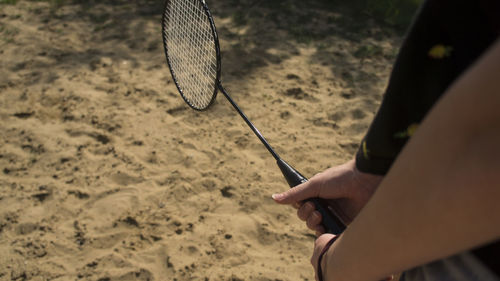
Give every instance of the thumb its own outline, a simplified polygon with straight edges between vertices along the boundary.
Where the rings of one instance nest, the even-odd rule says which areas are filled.
[[[271,195],[274,201],[280,204],[291,204],[302,201],[309,198],[318,197],[320,189],[320,185],[315,180],[310,180],[290,189],[285,192]]]

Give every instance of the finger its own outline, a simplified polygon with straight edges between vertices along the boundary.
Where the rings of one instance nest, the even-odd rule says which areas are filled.
[[[273,194],[272,197],[277,203],[284,204],[290,204],[302,201],[308,198],[318,197],[320,186],[317,181],[311,180],[290,189],[285,192],[277,194]]]
[[[318,226],[319,225],[320,225],[322,218],[320,213],[316,211],[314,211],[307,219],[306,224],[308,228],[312,230],[316,230]]]
[[[316,234],[317,238],[318,237],[326,233],[325,228],[320,224],[318,225],[317,226],[315,230]]]
[[[293,203],[292,205],[295,209],[299,209],[303,204],[302,202],[295,202],[297,203]]]
[[[297,215],[301,220],[306,221],[311,215],[315,210],[315,207],[313,203],[311,202],[306,202],[298,209],[297,214]]]

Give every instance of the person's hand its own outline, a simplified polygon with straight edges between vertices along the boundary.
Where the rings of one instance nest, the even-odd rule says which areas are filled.
[[[315,277],[316,281],[320,281],[319,275],[323,276],[322,281],[329,280],[327,277],[331,272],[329,274],[328,258],[332,256],[334,251],[334,247],[335,241],[338,237],[332,234],[321,234],[315,241],[313,254],[310,261],[314,269],[315,273]],[[394,280],[395,276],[391,275],[386,278],[380,281],[390,281]],[[321,261],[319,259],[321,255],[322,256]],[[321,262],[321,266],[319,268],[319,263]],[[327,252],[331,252],[328,255]],[[317,271],[321,269],[321,272]]]
[[[306,222],[308,227],[319,234],[324,233],[324,229],[320,224],[322,219],[321,214],[315,210],[315,206],[312,202],[302,203],[303,200],[316,197],[326,199],[332,208],[336,210],[341,219],[346,223],[350,223],[368,201],[382,180],[382,176],[360,172],[355,165],[355,161],[352,160],[342,165],[330,168],[312,177],[308,181],[280,194],[275,194],[271,197],[278,203],[283,204],[291,204],[298,209],[297,214],[300,219]]]
[[[311,258],[311,263],[314,269],[315,273],[315,280],[320,281],[319,277],[320,273],[323,276],[323,280],[327,280],[324,277],[325,277],[327,266],[326,254],[322,252],[330,249],[324,249],[328,246],[331,247],[332,243],[328,243],[337,236],[330,234],[323,234],[316,239],[315,242],[313,254]],[[323,272],[318,272],[319,268],[319,261],[320,255],[323,253],[323,256],[321,262],[321,271]]]

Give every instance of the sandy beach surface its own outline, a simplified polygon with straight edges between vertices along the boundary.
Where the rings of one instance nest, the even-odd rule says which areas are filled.
[[[105,281],[132,280],[257,280],[262,281],[315,280],[309,260],[315,235],[296,217],[294,208],[274,204],[270,195],[288,188],[274,160],[221,94],[209,110],[200,112],[190,109],[180,97],[170,77],[161,41],[162,1],[3,1],[0,9],[0,280],[82,280]],[[349,12],[330,1],[253,1],[221,0],[209,2],[221,40],[223,84],[240,106],[283,158],[308,177],[352,158],[379,105],[401,38],[389,29],[366,19],[357,21]]]

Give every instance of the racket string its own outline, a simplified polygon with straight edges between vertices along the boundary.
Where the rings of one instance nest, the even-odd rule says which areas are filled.
[[[199,0],[170,0],[165,10],[164,31],[163,35],[172,73],[184,97],[190,104],[196,108],[202,109],[208,106],[212,100],[215,91],[217,74],[217,55],[215,47],[215,39],[211,27],[209,19],[204,9]]]

